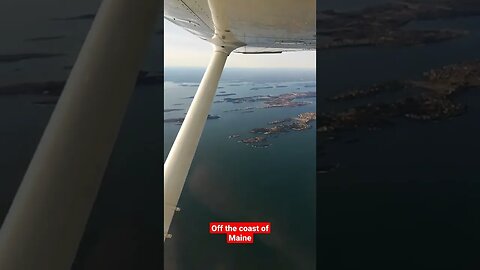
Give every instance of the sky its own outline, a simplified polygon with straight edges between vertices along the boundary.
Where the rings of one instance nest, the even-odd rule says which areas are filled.
[[[212,48],[211,44],[199,38],[167,20],[164,20],[164,67],[206,67],[212,54]],[[309,51],[307,52],[288,52],[279,54],[248,55],[232,53],[227,60],[226,67],[274,68],[315,68],[316,58],[315,51]]]

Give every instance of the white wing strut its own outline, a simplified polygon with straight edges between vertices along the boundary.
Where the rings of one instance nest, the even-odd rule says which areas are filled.
[[[237,48],[245,45],[234,37],[228,28],[228,21],[225,15],[225,10],[228,1],[222,0],[208,0],[208,4],[214,24],[215,32],[211,41],[214,49],[213,55],[182,125],[166,160],[164,166],[164,240],[173,236],[168,233],[174,214],[177,209],[177,205],[202,132],[217,89],[219,80],[227,58],[230,53]]]
[[[162,1],[154,0],[104,0],[101,5],[65,87],[22,182],[0,232],[0,270],[15,270],[38,269],[61,270],[70,269],[73,261],[107,164],[142,62],[147,48]]]
[[[177,204],[182,190],[200,138],[211,106],[217,89],[218,83],[224,67],[227,58],[230,52],[222,48],[217,46],[213,54],[212,58],[204,75],[194,98],[164,165],[164,239],[171,237],[168,233],[171,222],[174,214],[177,209]]]

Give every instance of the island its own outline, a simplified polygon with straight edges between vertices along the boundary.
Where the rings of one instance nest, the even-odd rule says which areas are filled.
[[[22,61],[24,60],[37,59],[49,58],[58,57],[64,56],[64,54],[58,53],[21,53],[17,54],[0,54],[0,63],[10,63]]]
[[[373,46],[407,46],[441,42],[462,37],[470,33],[463,29],[437,29],[427,30],[414,28],[411,23],[423,21],[475,16],[480,16],[480,1],[462,0],[400,0],[394,2],[370,7],[360,11],[344,12],[338,12],[334,10],[325,10],[317,13],[317,50],[321,50],[348,47]]]
[[[164,109],[164,113],[168,112],[179,111],[183,111],[183,109]]]
[[[299,114],[295,117],[281,120],[275,120],[268,123],[269,126],[251,129],[249,133],[258,134],[262,134],[252,137],[250,137],[237,141],[256,148],[266,148],[272,144],[267,143],[269,136],[276,135],[292,131],[301,131],[312,128],[311,127],[310,123],[316,120],[316,112],[307,112]],[[236,138],[240,136],[236,134],[234,135],[230,135],[229,138]]]
[[[0,86],[0,95],[28,95],[49,96],[53,96],[58,97],[62,92],[66,82],[66,80],[57,80],[55,81],[47,81],[33,82],[19,83]],[[146,85],[163,84],[163,73],[161,72],[145,71],[143,70],[139,72],[136,84],[139,85]],[[25,55],[20,55],[12,56],[12,58],[4,57],[3,60],[8,61],[19,61],[23,59],[27,59],[41,57],[54,57],[60,55],[46,55],[29,54]],[[2,56],[0,56],[0,63],[2,60]]]
[[[164,123],[171,123],[182,124],[185,118],[184,117],[181,117],[177,118],[172,118],[164,119]],[[207,120],[211,120],[218,119],[221,117],[217,115],[210,115],[210,113],[207,117]]]
[[[389,102],[367,103],[363,105],[355,106],[339,112],[319,113],[317,121],[317,135],[321,138],[328,138],[335,137],[340,132],[364,127],[370,130],[378,130],[393,125],[394,118],[404,118],[419,121],[438,121],[462,115],[467,111],[466,106],[454,100],[455,96],[468,90],[480,88],[480,61],[469,61],[445,66],[424,72],[422,80],[414,80],[393,81],[375,84],[365,89],[354,89],[326,99],[332,102],[340,102],[355,99],[366,99],[373,96],[395,91],[404,93],[403,97]]]
[[[25,40],[25,41],[30,42],[47,41],[53,40],[62,39],[66,37],[65,35],[57,35],[55,36],[46,36],[31,38]]]
[[[52,20],[57,21],[66,21],[83,20],[92,20],[94,19],[96,14],[91,13],[89,14],[85,14],[68,17],[52,18]]]
[[[311,91],[307,92],[294,92],[277,95],[262,95],[250,96],[235,98],[224,98],[223,101],[225,102],[237,104],[245,103],[262,102],[266,105],[262,108],[295,107],[308,105],[313,103],[312,102],[302,101],[295,101],[299,99],[316,98],[316,91]],[[247,110],[252,110],[254,107],[249,107],[242,109],[238,109],[228,110],[228,112],[234,111]]]

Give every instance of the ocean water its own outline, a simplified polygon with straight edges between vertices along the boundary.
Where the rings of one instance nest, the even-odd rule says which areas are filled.
[[[236,104],[228,103],[214,103],[210,114],[219,115],[220,119],[208,120],[205,128],[179,203],[182,210],[175,215],[170,230],[174,236],[165,243],[165,266],[172,269],[315,269],[315,124],[308,130],[283,134],[270,140],[271,146],[267,148],[253,148],[227,136],[235,134],[248,138],[250,129],[267,126],[267,122],[295,116],[303,112],[315,112],[315,98],[313,98],[310,105],[290,108],[256,109],[251,113],[225,111],[239,108],[263,106],[262,102]],[[229,97],[241,97],[257,95],[274,95],[298,91],[315,91],[315,70],[282,70],[226,69],[218,90],[237,94]],[[208,223],[213,221],[266,221],[272,223],[272,233],[268,235],[256,235],[254,245],[226,245],[224,235],[209,235]],[[165,108],[187,108],[192,99],[184,99],[193,95],[197,87],[182,84],[190,81],[186,76],[182,79],[172,79],[193,71],[171,70],[165,70]],[[164,123],[164,156],[166,157],[180,126],[173,123]],[[165,118],[181,117],[187,110],[164,113]],[[255,90],[250,88],[269,86],[274,88]],[[203,70],[196,70],[200,75]],[[224,99],[217,96],[215,100]]]
[[[396,119],[393,127],[374,132],[361,130],[345,133],[336,142],[318,141],[326,155],[318,157],[318,163],[340,163],[339,170],[326,174],[319,174],[317,178],[317,252],[317,266],[327,269],[478,269],[478,249],[480,217],[480,186],[478,168],[478,153],[480,149],[480,92],[478,88],[457,96],[455,100],[468,106],[468,112],[460,117],[438,122],[418,122]],[[419,46],[395,47],[354,48],[317,52],[317,113],[342,110],[359,103],[380,101],[373,98],[335,104],[328,102],[324,99],[353,87],[362,87],[388,80],[418,79],[424,71],[446,65],[480,58],[480,17],[472,17],[411,23],[408,28],[435,29],[465,29],[470,31],[469,36],[445,42]],[[358,139],[358,143],[346,143],[351,139]]]

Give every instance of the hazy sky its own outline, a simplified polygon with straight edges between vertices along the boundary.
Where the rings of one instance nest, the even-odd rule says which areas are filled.
[[[212,51],[211,44],[199,38],[176,25],[164,19],[164,67],[178,66],[201,67],[206,67],[209,61]],[[315,51],[307,52],[290,52],[279,54],[248,55],[232,53],[227,61],[227,67],[261,67],[272,68],[279,67],[302,68],[315,68],[315,64],[316,60]]]

